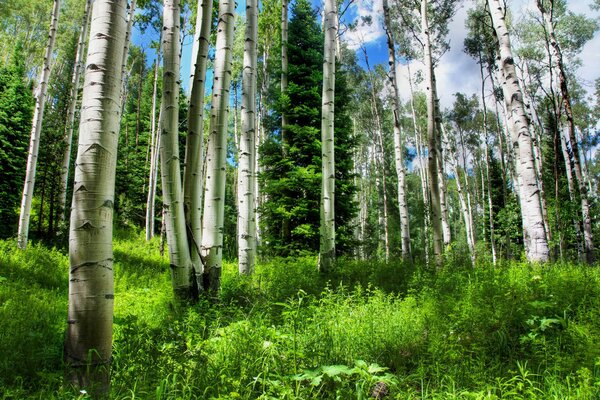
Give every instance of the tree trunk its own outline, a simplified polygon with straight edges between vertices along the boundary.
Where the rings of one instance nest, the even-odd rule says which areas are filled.
[[[240,137],[238,179],[238,252],[239,274],[251,274],[254,270],[256,249],[255,188],[256,173],[255,169],[256,163],[255,143],[256,137],[256,91],[257,81],[256,77],[257,63],[257,40],[258,4],[256,0],[247,0],[246,7],[246,35],[244,53],[244,63],[242,89],[242,137]]]
[[[235,1],[230,0],[219,0],[219,20],[217,30],[217,37],[210,125],[210,133],[207,156],[206,197],[204,203],[202,242],[201,251],[205,261],[204,281],[204,289],[215,295],[219,292],[222,260],[226,169],[228,112],[232,57]]]
[[[431,43],[427,12],[427,0],[421,0],[422,33],[423,37],[424,51],[426,93],[427,97],[427,112],[428,156],[429,184],[429,190],[431,202],[431,224],[433,232],[433,253],[437,265],[441,266],[444,244],[444,235],[442,227],[442,210],[440,196],[440,192],[438,168],[439,164],[438,158],[440,158],[438,142],[438,132],[436,132],[435,111],[435,83],[433,73],[433,66],[431,50]]]
[[[281,80],[280,87],[282,96],[287,96],[288,78],[288,4],[288,0],[281,0],[282,7],[281,20]],[[288,121],[285,106],[282,112],[281,132],[282,150],[284,157],[287,153],[290,143],[287,130]]]
[[[522,92],[519,86],[511,48],[508,30],[505,21],[504,10],[499,0],[487,0],[491,14],[498,46],[500,70],[503,91],[508,113],[507,117],[518,161],[516,167],[519,181],[521,210],[525,245],[528,261],[547,262],[549,258],[549,249],[544,229],[543,217],[532,150],[532,145],[529,130],[529,122],[524,108]]]
[[[120,84],[122,51],[125,39],[126,21],[126,0],[96,0],[92,16],[90,39],[83,92],[79,140],[70,226],[69,251],[70,259],[68,323],[64,351],[65,362],[68,369],[68,381],[77,387],[84,388],[95,398],[108,397],[112,339],[112,323],[114,296],[112,239],[115,175],[120,113],[119,101],[121,88]]]
[[[393,89],[394,99],[394,107],[393,111],[394,121],[394,137],[395,159],[396,171],[398,178],[398,203],[400,218],[401,244],[402,257],[404,261],[410,262],[412,258],[410,238],[410,231],[408,207],[406,199],[406,171],[404,163],[404,142],[402,130],[400,123],[401,104],[396,63],[395,49],[395,45],[389,12],[388,1],[383,0],[383,7],[386,33],[388,48],[389,66],[390,70],[388,74]]]
[[[186,218],[188,244],[196,281],[198,288],[202,289],[202,282],[203,267],[200,255],[200,248],[202,241],[202,208],[204,189],[203,161],[204,157],[204,103],[208,54],[212,24],[212,12],[213,2],[209,0],[203,0],[199,9],[196,29],[198,41],[194,43],[196,57],[193,71],[190,77],[192,84],[188,114],[188,131],[185,156],[184,181],[184,207]]]
[[[35,183],[37,162],[41,132],[49,78],[51,73],[53,52],[57,32],[60,9],[60,0],[54,0],[48,39],[40,79],[34,112],[27,163],[26,177],[23,189],[18,230],[17,245],[21,250],[25,250],[28,241],[29,223],[31,212],[31,207]]]
[[[594,262],[595,257],[594,253],[592,229],[590,204],[589,204],[587,188],[583,176],[578,146],[575,129],[575,124],[572,110],[570,94],[560,46],[555,36],[552,15],[553,0],[550,1],[551,9],[548,13],[541,0],[537,0],[537,5],[544,19],[546,31],[550,44],[550,50],[555,58],[559,81],[559,86],[562,97],[562,101],[567,121],[567,138],[573,163],[573,168],[577,182],[581,205],[583,233],[584,254],[586,262],[590,264]]]
[[[131,75],[132,71],[131,69],[127,73],[127,64],[130,44],[131,42],[131,35],[136,5],[136,0],[131,0],[128,6],[127,19],[127,24],[125,42],[122,50],[123,52],[122,64],[121,73],[121,83],[122,87],[120,100],[121,110],[123,111],[128,95],[129,95],[127,85],[127,77]]]
[[[162,42],[164,57],[162,98],[161,105],[162,122],[160,128],[160,152],[163,201],[165,211],[166,233],[169,250],[173,289],[176,298],[182,300],[194,298],[191,261],[187,238],[180,171],[179,144],[179,78],[180,64],[179,60],[180,44],[179,37],[180,9],[179,0],[164,0],[164,16]]]
[[[337,38],[337,4],[335,0],[325,0],[324,7],[324,15],[325,19],[324,30],[325,34],[324,45],[323,79],[321,125],[322,171],[321,205],[320,210],[320,248],[319,269],[323,272],[330,270],[335,260],[335,170],[334,147],[334,111],[335,89],[336,52]]]
[[[67,215],[66,204],[68,181],[71,158],[72,141],[73,137],[76,108],[81,79],[80,78],[83,67],[85,46],[88,34],[91,12],[93,5],[93,0],[86,0],[86,2],[78,42],[72,76],[69,107],[65,127],[65,134],[64,139],[65,149],[62,162],[61,171],[59,201],[58,207],[59,217],[59,222],[63,222]]]
[[[161,37],[157,48],[154,68],[153,95],[152,102],[151,121],[150,165],[146,215],[146,240],[149,241],[154,236],[155,226],[155,200],[157,183],[158,161],[158,153],[160,138],[160,133],[158,128],[161,124],[161,113],[159,113],[159,124],[156,123],[156,115],[158,83],[161,53],[162,31],[161,32]]]

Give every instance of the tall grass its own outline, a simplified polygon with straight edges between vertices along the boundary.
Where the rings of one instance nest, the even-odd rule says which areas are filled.
[[[225,263],[220,303],[202,301],[185,309],[173,304],[167,259],[159,255],[157,242],[146,243],[141,235],[120,233],[114,245],[116,284],[112,381],[112,399],[366,399],[376,387],[389,393],[387,398],[408,399],[597,399],[600,395],[600,274],[596,268],[565,264],[538,266],[510,262],[495,268],[483,263],[474,269],[454,257],[439,273],[400,264],[342,260],[330,276],[317,273],[315,257],[270,260],[259,265],[254,277],[238,276],[235,263]],[[66,316],[68,258],[62,251],[35,244],[23,253],[10,241],[0,242],[0,398],[85,399],[86,393],[75,393],[63,382],[61,355]]]

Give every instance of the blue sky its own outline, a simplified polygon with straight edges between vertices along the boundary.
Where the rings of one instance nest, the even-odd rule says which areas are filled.
[[[459,91],[469,94],[474,93],[478,94],[480,90],[479,69],[475,62],[462,51],[463,41],[466,35],[464,24],[468,9],[473,6],[473,0],[467,0],[462,3],[449,27],[450,31],[448,38],[450,45],[450,51],[443,56],[436,71],[438,86],[438,91],[442,107],[450,107],[454,99],[453,94]],[[373,15],[373,24],[369,26],[363,26],[352,32],[346,32],[342,38],[351,48],[358,49],[360,41],[365,43],[371,65],[382,64],[387,65],[387,47],[385,43],[385,35],[382,24],[382,0],[356,0],[348,9],[344,19],[352,20],[360,16]],[[593,81],[600,75],[596,67],[600,64],[600,34],[597,35],[585,46],[581,55],[582,65],[578,72],[579,76],[584,77],[588,91],[593,90]],[[181,71],[183,89],[188,88],[192,37],[188,36],[185,41],[182,56]],[[534,0],[507,0],[513,12],[517,17],[529,12],[535,12]],[[135,44],[144,46],[149,54],[150,64],[154,58],[153,50],[149,49],[149,41],[158,37],[157,33],[149,31],[143,37],[138,29],[133,33],[133,40]],[[592,0],[573,0],[568,3],[571,10],[577,13],[583,13],[591,17],[600,17],[600,13],[590,11],[589,5]],[[238,14],[243,14],[245,7],[245,0],[238,2],[237,10]],[[413,73],[422,68],[421,63],[416,60],[411,67]],[[313,8],[322,9],[322,0],[312,0]],[[359,62],[364,65],[362,52],[358,50],[358,56]],[[401,75],[406,76],[405,68],[400,66]],[[408,87],[406,79],[401,83],[401,87]],[[407,89],[400,92],[407,93]]]

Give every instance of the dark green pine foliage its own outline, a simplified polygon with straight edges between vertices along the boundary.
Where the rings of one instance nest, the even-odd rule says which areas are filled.
[[[261,150],[261,162],[264,169],[260,179],[266,200],[260,211],[262,215],[263,244],[272,254],[289,255],[305,250],[316,251],[319,245],[319,208],[321,184],[321,107],[323,44],[323,37],[316,14],[307,0],[297,0],[292,7],[289,25],[288,50],[289,65],[288,78],[288,92],[280,97],[275,106],[273,124]],[[352,173],[353,166],[352,151],[355,145],[350,118],[347,114],[347,108],[350,102],[350,89],[346,83],[344,68],[338,68],[336,78],[335,120],[336,166],[336,224],[338,253],[350,252],[352,244],[352,230],[350,223],[356,212],[357,207],[354,198],[355,189]],[[285,157],[282,150],[280,123],[281,112],[285,109],[288,116],[289,148]]]
[[[16,227],[22,188],[25,177],[25,170],[33,110],[34,100],[30,89],[25,83],[25,69],[21,45],[17,45],[9,65],[0,66],[0,237],[8,237],[16,232]]]

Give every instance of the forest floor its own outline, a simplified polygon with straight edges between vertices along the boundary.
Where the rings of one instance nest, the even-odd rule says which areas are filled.
[[[473,269],[467,260],[450,259],[439,273],[400,264],[343,260],[329,276],[315,272],[316,257],[278,259],[260,263],[253,277],[238,277],[235,263],[224,264],[221,298],[217,304],[204,301],[186,308],[173,305],[167,258],[159,254],[157,240],[146,243],[141,234],[121,232],[115,240],[115,309],[111,399],[367,399],[378,390],[393,399],[600,399],[600,269],[566,264],[535,266],[511,261],[495,267],[483,261]],[[17,250],[13,241],[0,241],[0,399],[87,399],[86,393],[73,393],[63,382],[62,350],[67,311],[68,257],[64,251],[33,243],[25,253]]]

